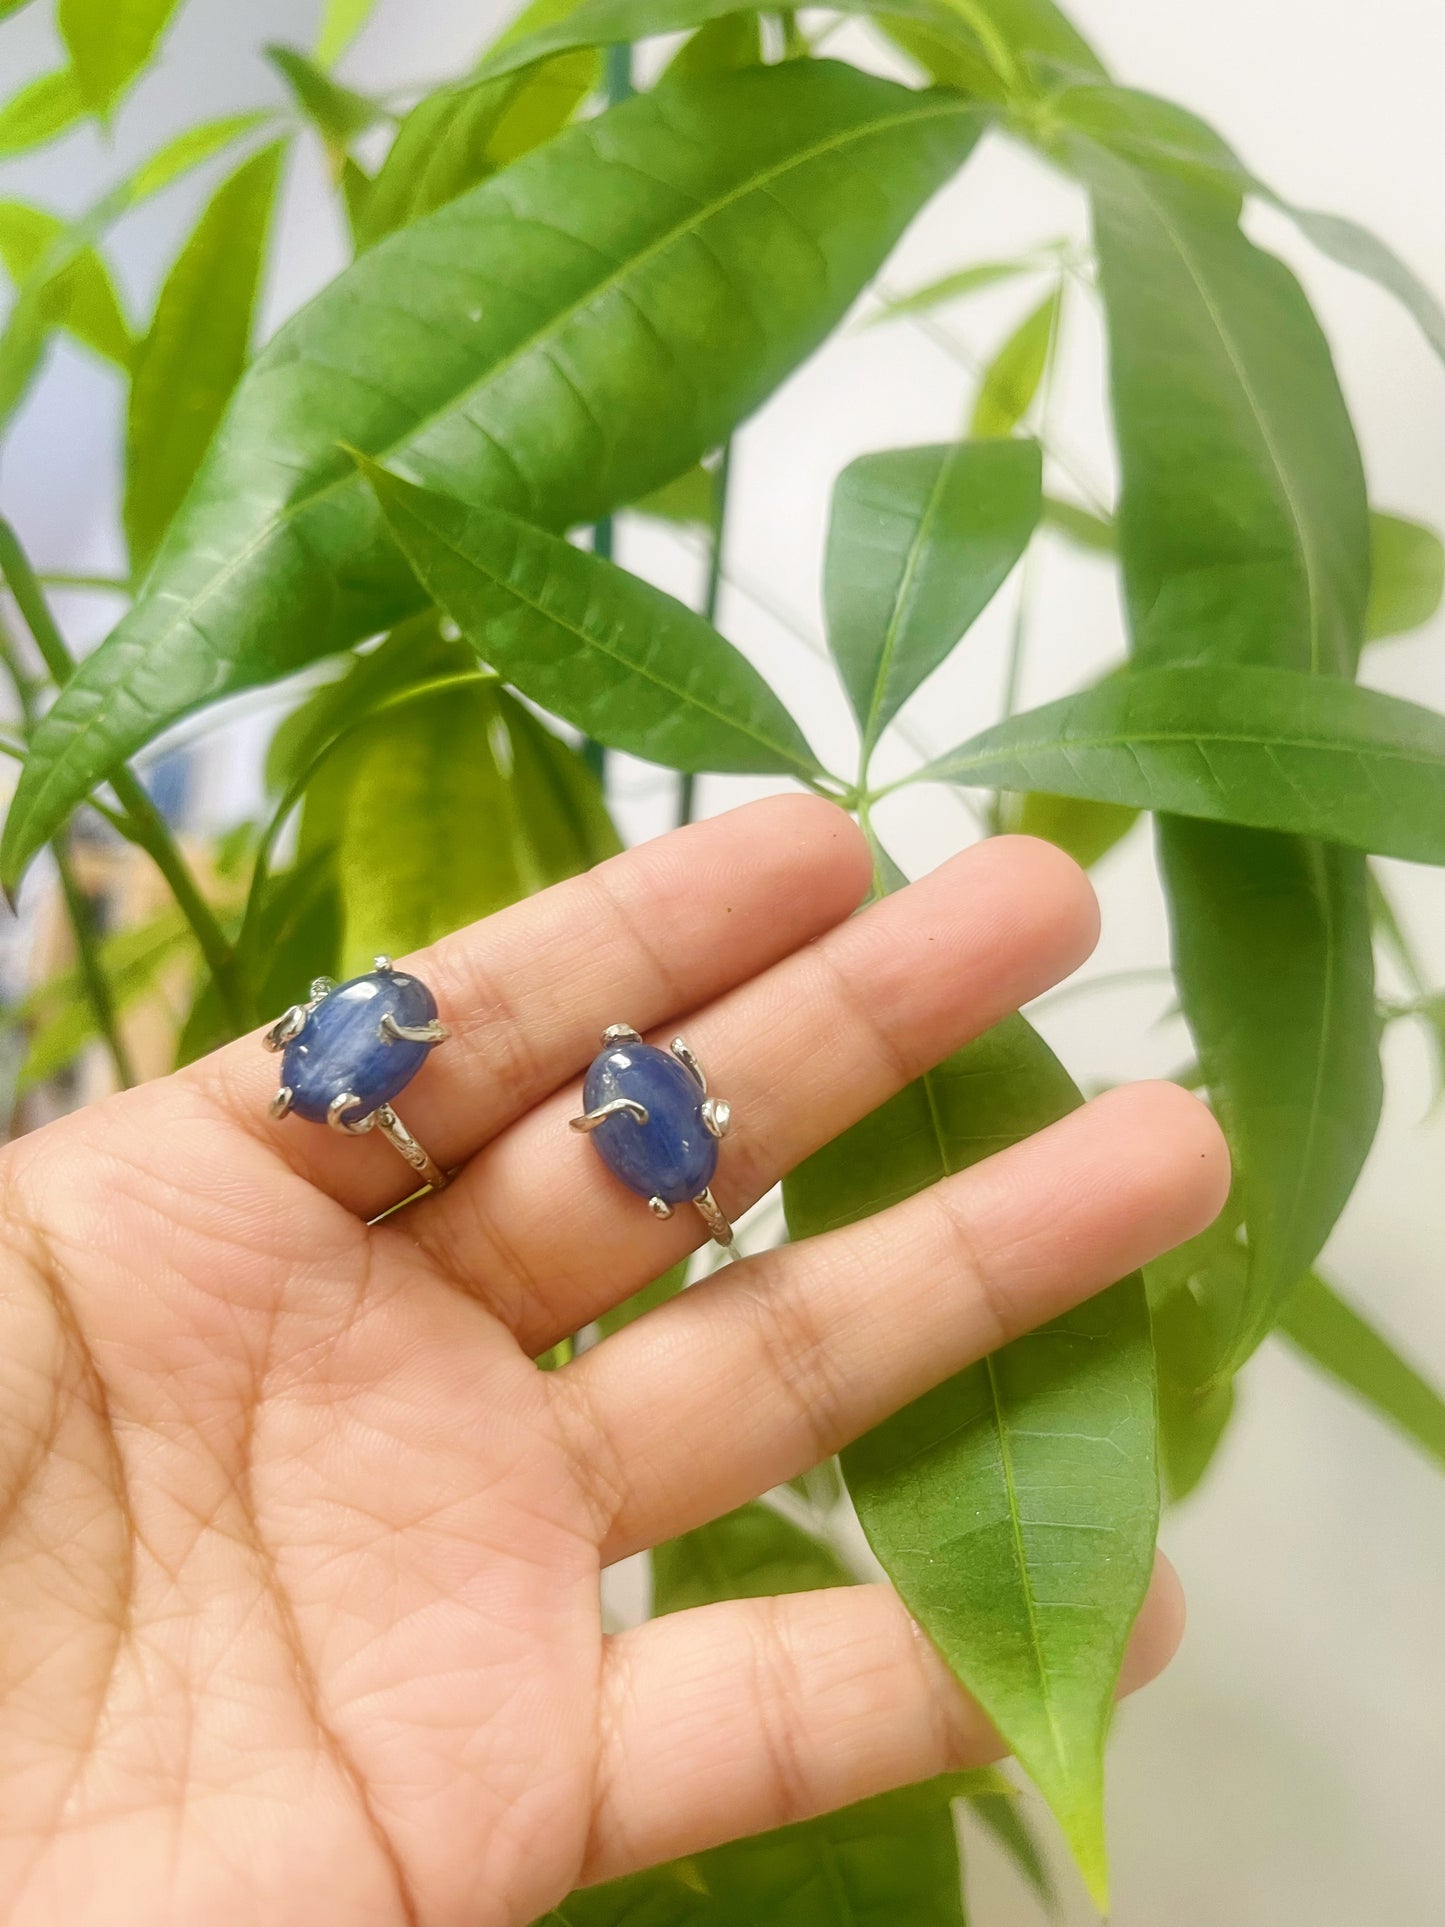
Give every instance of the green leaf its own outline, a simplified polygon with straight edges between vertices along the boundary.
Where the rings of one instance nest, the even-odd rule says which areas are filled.
[[[600,516],[644,494],[720,443],[837,322],[920,204],[966,158],[984,124],[980,110],[950,97],[915,93],[830,62],[798,62],[662,88],[582,124],[365,254],[277,334],[242,380],[231,413],[159,555],[145,596],[81,668],[41,724],[5,828],[4,863],[11,880],[99,777],[174,721],[224,694],[274,679],[394,622],[416,606],[417,590],[342,442],[397,463],[423,482],[511,508],[556,528]]]
[[[17,1095],[42,1084],[72,1063],[98,1035],[93,1007],[85,994],[83,974],[73,967],[32,991],[14,1014],[31,1027],[28,1047],[17,1077]],[[161,970],[191,949],[191,931],[180,911],[172,905],[144,925],[114,933],[99,944],[99,962],[110,987],[113,1005],[118,1014],[130,1010],[154,991]]]
[[[327,0],[315,48],[315,59],[323,68],[333,65],[359,33],[375,9],[376,0]]]
[[[443,89],[423,99],[407,115],[370,190],[357,234],[359,248],[370,247],[385,236],[446,204],[561,131],[596,87],[599,61],[591,49],[565,55],[508,78]]]
[[[1134,1277],[942,1384],[844,1451],[844,1474],[870,1542],[908,1605],[997,1726],[1058,1816],[1091,1889],[1101,1904],[1106,1882],[1102,1800],[1103,1752],[1114,1688],[1127,1636],[1149,1582],[1157,1508],[1152,1350],[1142,1283]],[[1079,1093],[1042,1040],[1017,1016],[954,1056],[801,1166],[784,1184],[793,1236],[807,1236],[880,1210],[1026,1136],[1074,1108]]]
[[[252,110],[220,117],[184,130],[169,140],[105,197],[96,210],[102,221],[108,223],[249,135],[273,123],[275,116],[266,110]]]
[[[345,798],[335,862],[344,915],[343,973],[364,971],[376,953],[404,955],[578,872],[620,849],[596,780],[578,755],[493,682],[473,682],[423,695],[377,714],[347,738],[341,759],[346,771]]]
[[[1093,149],[1088,162],[1110,335],[1114,410],[1124,477],[1118,527],[1136,650],[1180,659],[1182,651],[1220,661],[1275,663],[1336,674],[1351,674],[1362,639],[1369,573],[1367,510],[1358,451],[1323,336],[1294,277],[1281,263],[1251,245],[1215,197],[1181,183],[1152,177]]]
[[[1285,1305],[1278,1325],[1284,1337],[1377,1414],[1409,1438],[1440,1464],[1445,1466],[1445,1396],[1322,1277],[1308,1274]]]
[[[905,780],[949,780],[972,786],[1020,790],[1036,788],[1131,807],[1304,835],[1407,860],[1445,864],[1445,719],[1432,710],[1331,678],[1312,678],[1296,670],[1193,665],[1132,670],[1085,691],[1004,721]]]
[[[1042,381],[1059,321],[1062,301],[1062,284],[1058,284],[1022,322],[1004,344],[985,371],[970,423],[970,435],[981,438],[1010,436],[1029,411]]]
[[[1050,841],[1068,853],[1085,869],[1090,868],[1122,840],[1138,819],[1137,809],[1112,803],[1035,791],[1016,798],[1006,813],[1009,830]]]
[[[798,1825],[743,1840],[571,1896],[535,1927],[748,1927],[965,1927],[958,1851],[951,1802],[971,1776],[957,1775],[887,1794]]]
[[[995,1784],[967,1794],[968,1808],[994,1837],[1052,1916],[1057,1913],[1057,1902],[1052,1878],[1038,1843],[1025,1816],[1017,1790],[1002,1774],[997,1774]]]
[[[1104,82],[1061,89],[1050,101],[1045,132],[1059,121],[1109,147],[1114,153],[1154,170],[1173,174],[1231,197],[1254,193],[1290,218],[1313,245],[1338,264],[1374,281],[1407,309],[1436,353],[1445,360],[1445,310],[1431,291],[1384,241],[1353,219],[1292,204],[1252,174],[1227,143],[1201,119],[1171,101]]]
[[[1076,137],[1072,149],[1091,188],[1110,339],[1111,383],[1122,480],[1117,526],[1135,653],[1141,662],[1245,665],[1229,696],[1176,685],[1171,701],[1201,699],[1190,800],[1150,806],[1355,844],[1389,843],[1405,831],[1386,797],[1361,797],[1378,763],[1372,733],[1386,728],[1395,804],[1431,780],[1411,759],[1419,725],[1427,742],[1445,726],[1425,712],[1383,714],[1349,684],[1363,642],[1370,567],[1368,509],[1358,448],[1324,337],[1293,275],[1239,232],[1237,196],[1135,167]],[[1233,1157],[1248,1246],[1248,1293],[1233,1322],[1229,1365],[1249,1355],[1339,1215],[1372,1140],[1379,1114],[1378,1029],[1363,857],[1277,837],[1164,819],[1159,826],[1180,996]],[[1314,819],[1277,795],[1316,765],[1316,740],[1346,787],[1335,812]],[[1299,712],[1281,736],[1272,706],[1288,688]],[[1152,770],[1171,752],[1162,740],[1136,746]],[[1222,808],[1219,782],[1235,794]]]
[[[128,417],[124,523],[135,577],[142,576],[190,483],[248,358],[258,291],[275,204],[283,149],[275,144],[252,156],[223,184],[209,203],[162,287],[149,332],[136,354]]]
[[[1436,531],[1420,523],[1382,511],[1370,511],[1371,579],[1366,619],[1366,641],[1384,640],[1422,626],[1435,616],[1445,592],[1445,547]],[[1112,522],[1061,498],[1044,496],[1040,521],[1079,549],[1111,556],[1117,549]]]
[[[259,941],[254,951],[260,961],[254,998],[258,1009],[278,1015],[303,995],[307,986],[317,974],[336,975],[339,969],[340,906],[333,876],[330,850],[303,854],[288,872],[267,877],[259,915]],[[188,1064],[232,1040],[237,1034],[212,981],[206,980],[197,994],[177,1045],[177,1066]]]
[[[1378,640],[1406,633],[1428,623],[1438,611],[1445,588],[1445,547],[1435,530],[1413,521],[1376,511],[1371,515],[1372,575],[1366,622],[1367,640]]]
[[[1268,197],[1295,221],[1309,240],[1332,260],[1370,279],[1394,296],[1411,315],[1438,356],[1445,361],[1445,311],[1435,296],[1385,242],[1355,221],[1335,214],[1297,207],[1269,193]]]
[[[751,664],[690,608],[611,563],[498,510],[476,508],[412,486],[371,465],[367,472],[394,537],[429,595],[504,679],[599,742],[684,771],[775,772],[810,778],[820,769],[788,712]]]
[[[699,462],[629,506],[632,512],[677,525],[692,525],[708,531],[714,527],[717,516],[717,477],[714,470]]]
[[[0,19],[6,19],[30,3],[30,0],[0,0]]]
[[[930,311],[934,308],[1039,271],[1050,262],[1050,250],[1041,250],[1015,260],[982,262],[951,273],[886,302],[870,319],[871,325]]]
[[[314,62],[297,50],[271,43],[264,50],[266,59],[284,80],[304,115],[311,121],[334,156],[340,159],[356,138],[389,116],[378,102],[337,83]]]
[[[87,110],[104,117],[148,65],[163,34],[177,10],[178,0],[57,0],[57,24],[71,56],[76,81]]]
[[[670,78],[681,78],[731,71],[758,65],[763,57],[760,15],[756,12],[737,12],[718,17],[701,26],[680,48],[666,70]]]
[[[10,422],[40,364],[56,321],[56,289],[89,254],[106,231],[124,214],[271,117],[255,113],[227,117],[189,130],[164,145],[77,220],[54,233],[20,289],[0,336],[0,432]]]
[[[845,468],[834,487],[824,578],[824,595],[829,643],[862,730],[865,761],[889,721],[928,675],[940,665],[1007,578],[1025,549],[1039,517],[1042,460],[1036,443],[1018,441],[900,449],[862,456]]]
[[[624,1328],[649,1311],[666,1302],[684,1288],[688,1266],[685,1260],[673,1266],[643,1288],[604,1312],[597,1322],[600,1335],[605,1338]]]
[[[73,73],[68,67],[43,75],[25,84],[0,107],[0,159],[44,145],[68,131],[85,115],[86,108]]]
[[[656,1548],[652,1556],[654,1617],[719,1600],[784,1595],[855,1583],[847,1568],[831,1548],[788,1520],[762,1501],[755,1501]]]
[[[134,342],[105,260],[93,248],[78,255],[67,268],[48,282],[45,304],[50,325],[62,326],[89,349],[121,368],[130,368]],[[0,203],[0,258],[17,289],[25,284],[51,247],[65,234],[65,223],[53,214],[14,201]]]
[[[1160,857],[1170,903],[1176,973],[1191,988],[1187,1014],[1204,1075],[1235,1158],[1235,1192],[1248,1230],[1249,1288],[1242,1298],[1229,1280],[1222,1281],[1233,1324],[1221,1332],[1222,1374],[1237,1370],[1267,1333],[1296,1283],[1322,1247],[1356,1181],[1379,1122],[1382,1086],[1364,864],[1349,851],[1295,837],[1241,837],[1217,826],[1176,818],[1161,826]],[[1243,962],[1248,985],[1237,979]]]
[[[938,64],[929,70],[943,83],[1002,98],[1001,78],[1008,75],[1019,85],[1055,76],[1102,72],[1097,57],[1050,0],[841,0],[831,11],[877,18],[902,45],[938,54]],[[540,13],[533,28],[506,33],[481,65],[483,75],[501,75],[567,49],[632,43],[665,34],[694,31],[723,16],[760,10],[755,0],[584,0],[556,15],[551,7]]]
[[[1232,1357],[1236,1336],[1247,1313],[1250,1288],[1248,1253],[1240,1242],[1241,1207],[1238,1188],[1223,1214],[1202,1233],[1145,1268],[1159,1382],[1160,1454],[1165,1494],[1177,1504],[1196,1490],[1216,1455],[1236,1408]]]

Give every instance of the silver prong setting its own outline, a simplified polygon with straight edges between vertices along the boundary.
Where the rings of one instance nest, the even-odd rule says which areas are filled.
[[[356,1107],[359,1100],[351,1092],[341,1092],[331,1101],[327,1111],[327,1124],[333,1129],[348,1135],[361,1135],[371,1130],[376,1122],[375,1112],[359,1119],[348,1121],[347,1113]]]
[[[291,1087],[281,1084],[268,1106],[268,1114],[274,1120],[282,1119],[289,1113],[294,1099],[294,1093]]]
[[[628,1024],[616,1024],[608,1027],[602,1034],[602,1044],[605,1049],[619,1044],[641,1042],[640,1033]]]
[[[668,1220],[674,1216],[675,1207],[672,1203],[658,1196],[653,1196],[648,1199],[648,1207],[654,1217],[660,1220]]]
[[[329,976],[322,975],[315,978],[311,981],[309,991],[310,1002],[313,1006],[331,994],[337,987],[337,980]]]
[[[263,1039],[264,1048],[273,1053],[281,1053],[305,1026],[309,1013],[306,1005],[292,1005],[266,1033]]]
[[[727,1100],[707,1096],[702,1103],[701,1114],[705,1128],[714,1139],[721,1140],[728,1134],[731,1122],[731,1109]]]
[[[644,1126],[650,1121],[650,1114],[646,1107],[633,1099],[619,1097],[595,1109],[569,1120],[570,1128],[580,1133],[591,1133],[612,1117],[626,1116],[639,1126]]]
[[[446,1041],[450,1034],[447,1026],[434,1019],[423,1025],[416,1026],[399,1023],[389,1011],[381,1017],[378,1028],[381,1036],[389,1042],[402,1041],[422,1043],[434,1046]]]
[[[393,969],[392,959],[388,956],[381,953],[373,957],[374,969],[379,972],[389,972]]]
[[[672,1039],[670,1047],[672,1053],[694,1077],[705,1096],[708,1090],[707,1078],[699,1060],[681,1036]]]

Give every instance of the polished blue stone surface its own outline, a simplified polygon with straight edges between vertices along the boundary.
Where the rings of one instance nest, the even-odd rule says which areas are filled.
[[[427,1057],[432,1044],[387,1039],[380,1030],[380,1020],[388,1011],[399,1024],[421,1027],[437,1016],[436,1002],[427,986],[407,973],[394,971],[375,971],[340,984],[311,1012],[300,1034],[284,1048],[280,1081],[293,1091],[292,1109],[297,1116],[326,1123],[329,1105],[341,1093],[350,1091],[359,1101],[345,1116],[353,1123],[391,1100],[408,1084]]]
[[[629,1042],[607,1049],[593,1061],[584,1084],[585,1109],[593,1111],[620,1097],[638,1101],[650,1114],[645,1126],[625,1114],[609,1119],[591,1134],[593,1143],[614,1174],[640,1195],[678,1203],[693,1199],[710,1184],[718,1161],[718,1143],[706,1129],[701,1112],[703,1093],[695,1077],[672,1054],[646,1044]]]

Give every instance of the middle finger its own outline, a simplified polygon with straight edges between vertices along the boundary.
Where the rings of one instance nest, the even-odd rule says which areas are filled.
[[[712,1189],[724,1213],[735,1218],[795,1165],[934,1064],[1070,972],[1088,955],[1097,934],[1097,907],[1086,877],[1052,845],[1023,837],[990,838],[668,1030],[683,1032],[735,1116]],[[688,1205],[662,1223],[606,1170],[592,1148],[566,1127],[581,1105],[575,1087],[544,1103],[480,1153],[442,1196],[408,1215],[406,1227],[450,1275],[483,1298],[534,1354],[591,1321],[704,1241],[705,1228]],[[597,1028],[629,1018],[626,1010],[598,1009]]]

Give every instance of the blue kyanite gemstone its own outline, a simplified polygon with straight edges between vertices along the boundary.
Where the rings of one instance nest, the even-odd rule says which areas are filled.
[[[702,1117],[703,1092],[693,1074],[675,1057],[651,1045],[628,1042],[606,1050],[593,1061],[584,1083],[584,1107],[591,1112],[621,1097],[643,1104],[650,1117],[644,1126],[625,1113],[608,1119],[592,1133],[592,1140],[609,1169],[636,1193],[676,1204],[694,1199],[710,1185],[718,1160],[718,1142],[708,1131]]]
[[[379,1026],[388,1011],[399,1025],[422,1027],[437,1016],[436,1002],[426,984],[402,971],[380,970],[341,983],[310,1013],[302,1030],[284,1049],[280,1081],[293,1092],[291,1108],[297,1116],[326,1123],[329,1106],[338,1095],[349,1091],[358,1101],[345,1120],[355,1122],[396,1097],[421,1067],[432,1045],[386,1037]]]

